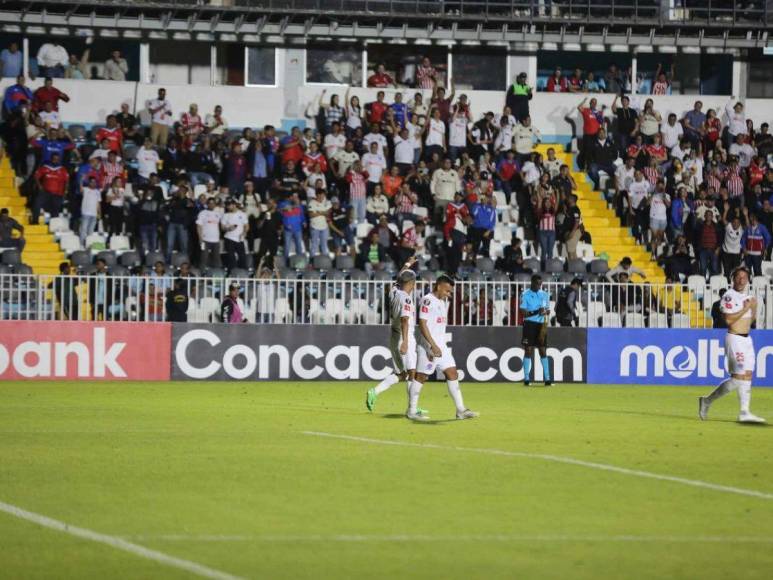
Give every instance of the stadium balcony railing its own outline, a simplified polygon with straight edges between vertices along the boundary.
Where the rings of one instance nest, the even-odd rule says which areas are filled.
[[[607,23],[618,20],[636,24],[679,25],[699,25],[710,23],[727,26],[738,23],[766,26],[773,11],[770,1],[749,2],[744,0],[682,0],[675,6],[663,6],[662,0],[161,0],[153,2],[148,0],[131,0],[119,3],[124,6],[160,9],[168,7],[199,9],[203,6],[211,8],[239,9],[252,8],[257,11],[317,14],[343,14],[353,16],[388,16],[439,17],[458,20],[486,18],[501,19],[523,19],[531,21],[573,21],[603,17]],[[84,4],[98,4],[104,8],[111,5],[91,0]]]
[[[245,317],[247,323],[384,325],[389,323],[389,292],[392,280],[326,280],[314,275],[316,279],[184,278],[182,288],[189,300],[187,322],[220,323],[221,304],[233,283],[239,284]],[[0,320],[166,321],[166,292],[173,286],[174,278],[166,276],[61,276],[2,274],[0,278]],[[723,276],[713,276],[709,283],[695,275],[686,284],[669,284],[589,282],[579,290],[574,327],[669,328],[711,328],[709,312],[728,282]],[[520,326],[523,318],[519,303],[521,293],[529,287],[530,274],[519,274],[514,281],[458,281],[449,306],[449,325]],[[773,287],[768,276],[756,276],[752,283],[752,291],[758,300],[757,328],[773,329]],[[551,296],[551,325],[556,325],[556,299],[566,283],[550,281],[542,286]],[[434,274],[421,272],[414,295],[418,298],[430,291]]]

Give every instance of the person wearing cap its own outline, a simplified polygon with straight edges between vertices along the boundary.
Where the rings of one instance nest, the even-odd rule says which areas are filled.
[[[236,202],[233,198],[226,199],[226,211],[223,215],[220,221],[220,226],[223,234],[226,262],[226,267],[231,270],[237,267],[242,268],[247,268],[247,260],[245,250],[245,240],[249,230],[249,224],[247,216],[244,212],[239,209]]]
[[[625,273],[629,278],[634,274],[639,275],[642,279],[646,279],[646,274],[640,268],[633,266],[631,258],[626,256],[620,262],[617,266],[609,270],[606,275],[607,282],[613,283],[617,281],[617,276],[622,273]]]
[[[582,279],[575,277],[568,286],[566,286],[559,291],[557,299],[555,312],[556,320],[560,326],[567,327],[578,324],[579,320],[577,313],[577,302],[582,284]]]
[[[230,285],[228,294],[221,304],[221,322],[228,324],[236,324],[248,322],[245,316],[245,307],[243,301],[240,296],[240,288],[239,284],[234,283]]]

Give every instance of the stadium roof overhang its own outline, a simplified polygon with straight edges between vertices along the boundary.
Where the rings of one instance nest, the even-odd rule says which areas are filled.
[[[488,1],[477,2],[487,10],[478,14],[414,12],[394,8],[399,2],[356,2],[340,0],[235,0],[240,6],[218,6],[198,4],[201,0],[147,2],[81,0],[76,2],[30,0],[25,2],[4,2],[0,11],[0,25],[5,32],[64,35],[72,34],[113,37],[259,43],[304,44],[310,41],[383,41],[449,44],[460,43],[478,43],[519,48],[561,44],[640,45],[724,49],[759,48],[768,46],[768,13],[773,17],[773,7],[765,3],[758,14],[741,13],[710,18],[695,18],[683,13],[679,18],[664,18],[662,14],[632,15],[611,10],[607,18],[599,18],[597,14],[575,14],[570,17],[550,17],[529,12],[491,13]],[[442,6],[439,2],[404,2],[411,7]],[[368,11],[335,9],[360,5],[376,8]],[[730,0],[725,5],[736,4]]]

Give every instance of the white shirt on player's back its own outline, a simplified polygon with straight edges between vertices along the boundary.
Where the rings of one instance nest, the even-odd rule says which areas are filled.
[[[437,345],[442,348],[447,344],[445,339],[447,322],[448,306],[447,302],[438,298],[430,292],[423,297],[420,304],[419,315],[419,320],[425,320],[430,334]],[[430,345],[424,339],[422,334],[421,338],[421,342],[428,350]]]
[[[413,300],[409,294],[395,286],[390,293],[390,304],[392,331],[398,333],[402,334],[402,318],[407,317],[409,327],[408,335],[413,337],[415,326],[415,313]]]

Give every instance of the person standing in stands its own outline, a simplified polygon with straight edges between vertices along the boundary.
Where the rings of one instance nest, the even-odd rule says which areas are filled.
[[[172,111],[171,106],[166,98],[166,89],[160,88],[156,99],[148,100],[147,107],[151,115],[151,130],[150,137],[153,144],[161,147],[165,147],[167,143],[172,116]]]
[[[556,304],[556,320],[561,327],[569,327],[579,324],[579,318],[577,312],[577,303],[582,283],[582,279],[574,277],[570,284],[559,291]]]
[[[529,102],[533,97],[533,90],[527,83],[527,73],[521,72],[516,78],[516,82],[510,86],[506,94],[506,106],[510,109],[512,114],[516,119],[519,122],[530,115]]]
[[[765,226],[759,223],[758,215],[754,212],[749,212],[749,224],[745,229],[741,240],[741,244],[745,258],[745,264],[752,271],[754,276],[758,276],[762,275],[762,271],[761,266],[763,258],[771,244],[771,235]]]
[[[214,197],[207,200],[207,208],[199,212],[196,221],[198,236],[201,246],[201,252],[200,267],[203,269],[209,267],[221,268],[220,245],[220,216],[216,209],[216,201]]]
[[[242,268],[247,268],[247,259],[245,251],[245,242],[249,229],[249,222],[246,214],[238,208],[235,199],[229,198],[226,202],[226,212],[222,217],[220,222],[223,233],[226,258],[226,265],[230,271],[237,267]]]
[[[25,246],[24,231],[24,227],[11,217],[7,208],[0,209],[0,248],[15,248],[21,253]],[[15,230],[20,234],[18,238],[13,238],[12,232]]]
[[[46,77],[44,81],[44,86],[37,89],[34,94],[33,106],[33,110],[40,112],[46,110],[46,103],[51,102],[53,111],[59,111],[59,101],[70,102],[69,96],[53,86],[53,81],[51,77]]]
[[[597,98],[591,98],[588,107],[584,106],[587,100],[585,97],[577,108],[583,119],[583,137],[578,158],[578,164],[582,167],[586,168],[590,166],[590,151],[597,138],[598,134],[604,123],[603,111],[597,110]],[[614,174],[613,170],[610,175]]]
[[[230,285],[228,295],[223,301],[221,307],[221,319],[223,323],[232,324],[246,323],[245,308],[243,301],[240,296],[240,286],[235,283]]]
[[[40,47],[37,54],[37,60],[40,76],[55,78],[63,78],[65,69],[69,61],[69,57],[66,49],[55,41],[43,43]]]
[[[5,90],[3,102],[3,108],[6,115],[21,109],[25,113],[31,105],[33,100],[33,96],[31,90],[25,86],[25,79],[23,75],[19,75],[16,80],[16,84],[11,85]]]
[[[186,284],[181,278],[176,278],[171,289],[167,291],[166,298],[166,307],[167,321],[172,322],[187,322],[187,312],[189,305],[189,298],[185,288]]]
[[[630,107],[630,98],[627,96],[622,96],[620,100],[622,107],[617,107],[618,97],[616,94],[612,104],[612,111],[617,118],[617,127],[615,135],[615,140],[618,147],[620,156],[625,158],[627,150],[629,146],[638,132],[639,126],[638,112]]]
[[[36,197],[32,212],[32,224],[38,224],[39,216],[43,209],[49,212],[52,217],[58,217],[62,210],[68,187],[69,177],[68,171],[61,163],[61,157],[57,152],[51,155],[51,161],[40,166],[34,174],[34,180],[39,192]]]

